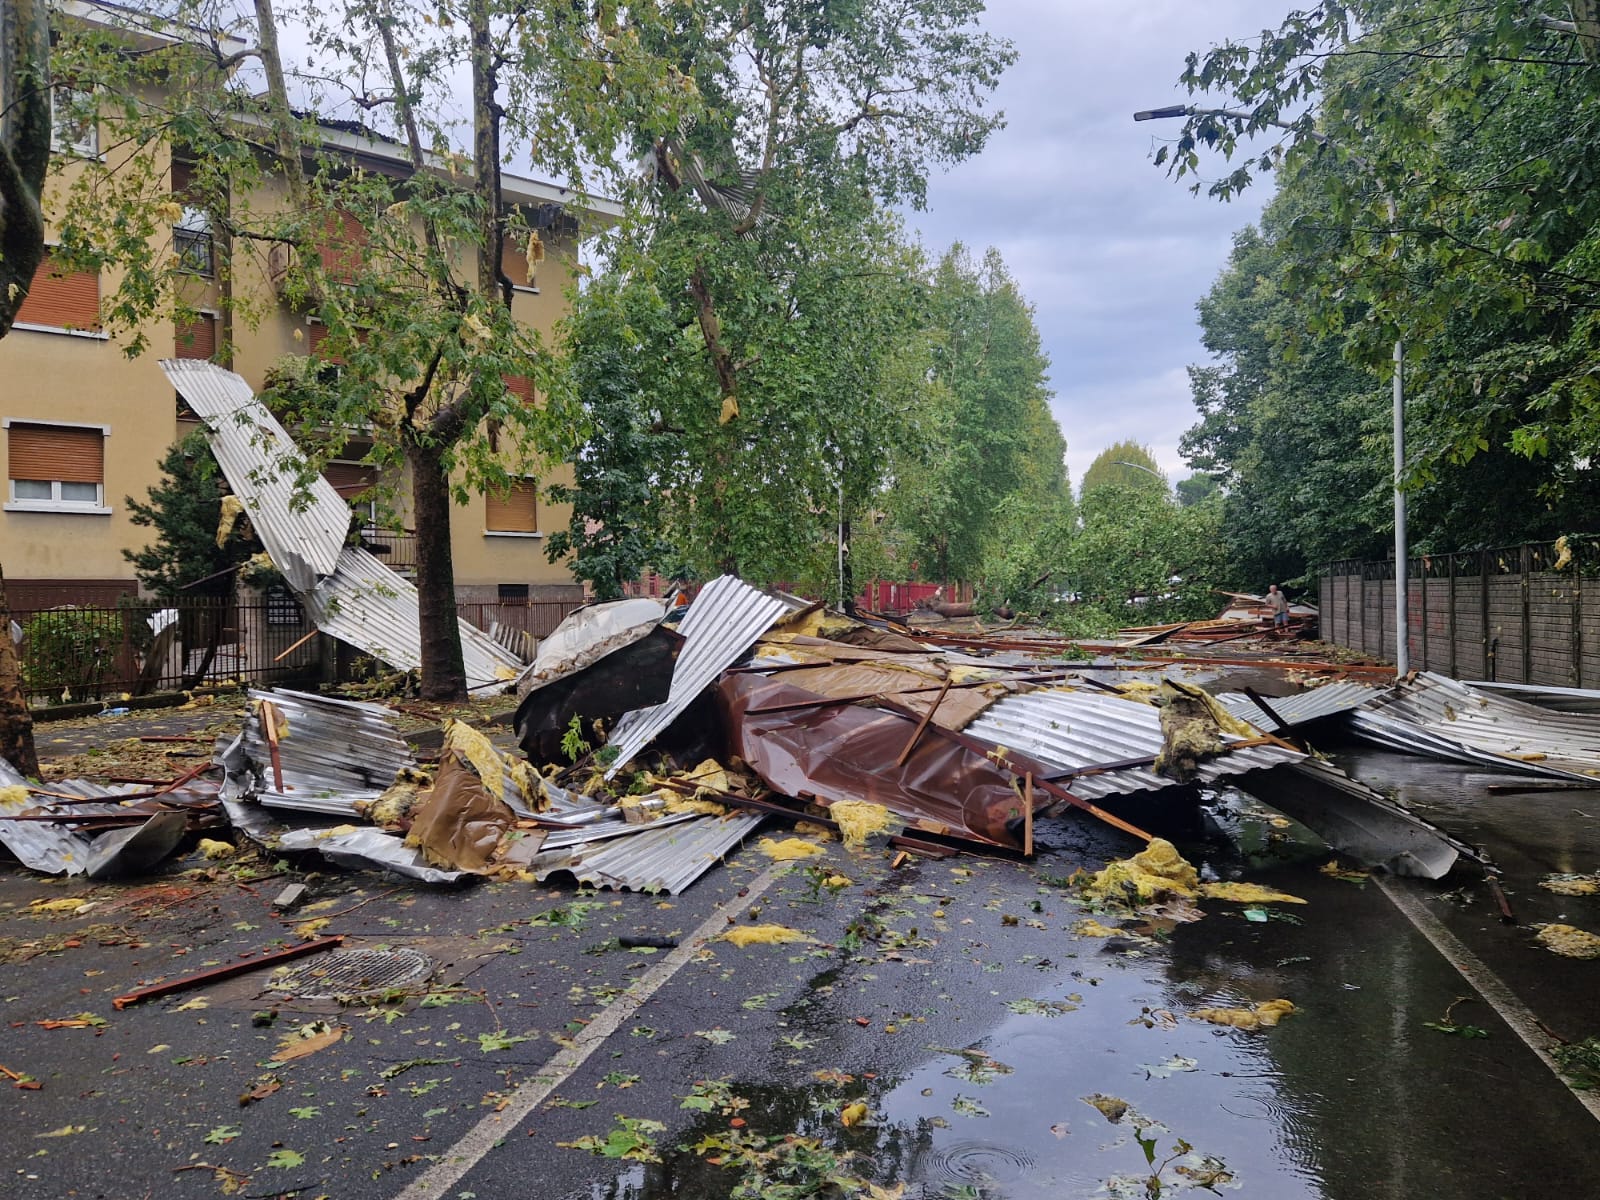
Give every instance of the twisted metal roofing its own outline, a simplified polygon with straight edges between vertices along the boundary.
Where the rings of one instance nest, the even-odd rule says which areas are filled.
[[[1339,681],[1290,696],[1264,698],[1273,711],[1288,725],[1295,726],[1355,709],[1379,697],[1383,689],[1372,685],[1349,681]],[[1232,714],[1265,730],[1276,728],[1271,716],[1260,708],[1249,696],[1242,693],[1224,693],[1214,697]]]
[[[609,741],[618,751],[604,778],[611,779],[688,707],[691,702],[750,649],[757,639],[782,615],[804,605],[802,601],[769,595],[732,576],[721,576],[708,583],[694,599],[678,631],[686,640],[675,667],[668,698],[664,703],[627,714],[618,723]]]
[[[736,813],[723,817],[702,817],[678,824],[665,825],[660,821],[634,828],[641,832],[599,843],[590,842],[540,851],[531,861],[530,868],[540,882],[557,873],[567,872],[580,882],[594,886],[634,890],[660,890],[676,896],[719,861],[765,819],[762,813]]]
[[[1375,740],[1391,739],[1386,745],[1409,741],[1432,747],[1423,753],[1441,753],[1440,740],[1450,745],[1454,757],[1508,770],[1561,775],[1600,770],[1600,715],[1558,711],[1487,693],[1456,680],[1432,673],[1420,673],[1416,678],[1398,683],[1391,695],[1380,698],[1353,715],[1352,729]],[[1417,726],[1435,741],[1417,735]]]
[[[304,603],[318,628],[403,670],[417,669],[421,661],[420,620],[416,588],[367,551],[346,545],[352,519],[348,505],[322,476],[307,473],[304,455],[242,377],[215,364],[199,360],[167,359],[159,363],[171,382],[206,425],[213,454],[277,568]],[[476,689],[509,683],[523,666],[522,660],[463,620],[460,625],[468,683]]]
[[[1051,689],[1006,697],[993,704],[964,730],[970,736],[1017,752],[1067,772],[1104,763],[1157,756],[1163,745],[1159,711],[1151,705],[1103,694]],[[1068,790],[1085,799],[1174,786],[1175,781],[1144,765],[1059,780]],[[1197,780],[1208,783],[1227,776],[1303,760],[1305,755],[1269,744],[1228,750],[1199,762]],[[1224,742],[1241,740],[1224,734]]]

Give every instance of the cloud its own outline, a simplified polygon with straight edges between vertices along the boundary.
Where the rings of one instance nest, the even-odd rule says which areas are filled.
[[[1263,186],[1230,205],[1194,195],[1149,161],[1155,145],[1176,133],[1178,122],[1136,124],[1133,111],[1191,99],[1175,85],[1188,53],[1280,23],[1286,12],[1283,0],[1139,0],[990,0],[985,26],[1015,43],[1021,56],[1002,83],[997,100],[1009,122],[980,155],[930,182],[928,210],[908,217],[932,253],[959,239],[976,252],[995,245],[1032,305],[1051,367],[1055,411],[1069,445],[1068,462],[1074,482],[1103,447],[1128,437],[1149,445],[1174,479],[1190,473],[1177,452],[1178,438],[1195,420],[1185,367],[1207,360],[1193,309],[1225,264],[1234,233],[1255,220],[1271,191]],[[1210,161],[1201,171],[1220,175],[1221,165]]]

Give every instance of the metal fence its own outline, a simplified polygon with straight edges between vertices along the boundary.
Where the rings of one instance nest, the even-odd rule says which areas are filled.
[[[175,603],[126,598],[118,604],[12,609],[11,618],[24,634],[19,648],[24,688],[35,707],[89,701],[112,703],[123,697],[190,689],[203,685],[336,682],[358,656],[338,653],[331,639],[315,631],[298,600],[286,589],[276,588],[250,600],[191,597]],[[460,603],[458,614],[526,658],[579,601]]]
[[[1419,556],[1408,564],[1407,645],[1411,665],[1457,677],[1576,687],[1600,686],[1600,537],[1588,536],[1497,549]],[[1394,561],[1366,562],[1347,560],[1325,565],[1320,577],[1320,617],[1322,636],[1328,641],[1392,661],[1397,648]]]

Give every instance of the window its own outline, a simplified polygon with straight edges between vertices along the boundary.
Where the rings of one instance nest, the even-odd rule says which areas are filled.
[[[280,584],[274,584],[268,588],[264,594],[267,625],[274,627],[289,627],[298,628],[304,625],[304,614],[299,600],[288,588]]]
[[[52,89],[52,125],[51,148],[53,152],[89,158],[97,157],[99,152],[97,123],[95,113],[96,103],[92,92],[61,85]]]
[[[210,278],[214,273],[213,238],[210,216],[202,208],[187,204],[173,230],[173,246],[180,270],[190,274]]]
[[[377,484],[377,470],[370,465],[347,461],[330,461],[324,469],[323,475],[361,520],[364,528],[373,530],[377,523],[377,500],[372,496],[362,496]]]
[[[109,513],[103,502],[104,443],[109,430],[102,426],[61,425],[16,421],[6,417],[4,422],[7,436],[9,484],[7,510],[15,511],[83,512]]]
[[[99,277],[97,272],[65,270],[56,264],[54,251],[47,249],[31,283],[29,292],[17,312],[16,323],[23,328],[92,332],[98,330]]]
[[[504,377],[504,382],[509,392],[520,398],[525,405],[532,406],[535,401],[535,393],[531,378],[521,375],[509,375]]]
[[[216,352],[216,315],[201,312],[193,322],[176,322],[174,329],[174,357],[181,359],[211,360]]]
[[[537,482],[531,479],[513,481],[507,493],[488,492],[486,496],[486,532],[490,534],[513,535],[537,535]]]
[[[502,584],[497,585],[497,598],[501,604],[527,604],[530,599],[530,584]]]
[[[535,272],[536,266],[543,257],[543,247],[536,233],[524,244],[519,244],[516,238],[508,236],[502,242],[501,269],[517,290],[537,294],[538,290]],[[534,256],[531,260],[528,252],[529,247],[534,248]]]

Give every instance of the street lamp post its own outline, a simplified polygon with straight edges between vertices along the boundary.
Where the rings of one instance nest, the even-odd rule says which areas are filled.
[[[1392,356],[1393,410],[1393,497],[1395,560],[1396,675],[1401,678],[1409,672],[1408,553],[1405,497],[1401,485],[1404,469],[1404,339],[1397,330]],[[1197,116],[1212,116],[1249,122],[1254,121],[1299,133],[1305,132],[1296,124],[1243,111],[1220,108],[1204,108],[1192,105],[1174,105],[1134,113],[1135,121]],[[1385,189],[1384,196],[1391,225],[1397,225],[1398,215],[1395,198]],[[1331,142],[1325,135],[1312,131],[1305,134],[1321,146]],[[1352,159],[1370,171],[1370,165],[1353,154]]]

